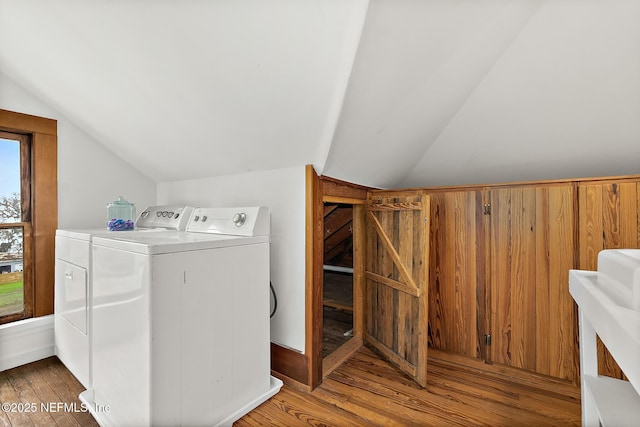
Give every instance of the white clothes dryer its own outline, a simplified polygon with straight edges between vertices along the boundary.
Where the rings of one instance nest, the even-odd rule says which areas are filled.
[[[93,388],[80,395],[102,426],[201,425],[229,425],[279,391],[283,382],[270,376],[269,215],[265,207],[253,208],[195,209],[185,232],[172,234],[116,235],[95,238],[93,244]]]
[[[91,335],[92,315],[89,303],[92,297],[91,274],[92,265],[91,246],[93,238],[97,236],[122,235],[129,236],[142,233],[164,231],[174,232],[185,229],[194,207],[186,206],[153,206],[144,210],[136,221],[134,230],[126,231],[109,231],[107,227],[96,229],[60,229],[56,230],[55,245],[54,324],[55,346],[55,354],[86,389],[90,388],[92,379],[91,366]]]

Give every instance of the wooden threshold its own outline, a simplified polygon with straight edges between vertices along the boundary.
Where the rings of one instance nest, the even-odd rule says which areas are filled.
[[[352,337],[351,339],[323,359],[323,378],[335,370],[338,366],[342,365],[345,361],[361,348],[363,343],[361,337]]]

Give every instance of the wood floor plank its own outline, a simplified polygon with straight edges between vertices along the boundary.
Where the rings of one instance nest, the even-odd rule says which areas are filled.
[[[82,408],[82,404],[79,399],[79,394],[85,389],[67,369],[59,369],[59,361],[55,356],[44,360],[48,363],[43,366],[43,374],[58,396],[60,402],[69,402],[74,406],[69,412],[80,426],[97,426],[95,420],[88,411]]]
[[[0,402],[6,404],[17,404],[21,402],[18,394],[14,389],[7,374],[8,370],[4,372],[0,372]],[[34,424],[30,418],[28,413],[16,409],[14,410],[12,406],[9,406],[9,410],[1,410],[4,416],[3,418],[7,421],[9,426],[33,426]]]
[[[369,348],[363,347],[325,378],[324,382],[312,392],[287,384],[277,394],[235,423],[236,427],[271,426],[454,426],[579,426],[581,421],[579,388],[568,382],[498,365],[488,365],[479,360],[433,351],[429,359],[428,385],[424,389]],[[54,357],[0,373],[0,402],[75,402],[82,387],[58,359]],[[37,414],[0,412],[0,427],[45,426],[97,426],[90,414],[78,412],[46,412]]]
[[[6,371],[7,378],[9,383],[13,388],[19,398],[19,402],[23,404],[23,410],[35,425],[51,425],[54,421],[53,417],[48,413],[42,411],[39,399],[29,380],[24,376],[20,369],[14,369]]]
[[[449,423],[456,425],[474,425],[499,424],[510,425],[511,419],[502,418],[498,412],[487,412],[487,406],[482,404],[470,405],[468,398],[463,400],[444,393],[440,394],[433,392],[438,383],[429,379],[428,389],[418,390],[411,385],[404,385],[394,379],[383,381],[376,381],[376,374],[355,370],[352,374],[359,377],[359,383],[349,383],[357,387],[364,387],[360,384],[369,384],[368,388],[374,390],[402,409],[411,409],[432,417],[433,421],[438,424]],[[347,367],[343,371],[351,373]],[[503,405],[499,405],[501,410]]]

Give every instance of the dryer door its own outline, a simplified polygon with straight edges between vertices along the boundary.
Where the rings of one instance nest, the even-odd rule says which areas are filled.
[[[58,259],[56,260],[55,299],[55,311],[57,315],[61,315],[86,336],[87,332],[87,271],[86,269]]]

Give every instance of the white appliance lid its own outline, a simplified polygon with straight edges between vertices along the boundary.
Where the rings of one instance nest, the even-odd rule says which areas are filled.
[[[108,237],[100,236],[93,239],[94,246],[103,247],[149,255],[212,249],[264,243],[269,243],[269,236],[254,236],[250,237],[184,232],[174,232],[172,233],[153,233],[130,235],[112,235]]]
[[[162,228],[136,229],[130,230],[112,231],[106,228],[96,228],[94,229],[56,229],[56,236],[60,236],[82,240],[91,241],[94,237],[101,236],[105,237],[114,236],[128,236],[140,234],[166,232],[176,232]]]

